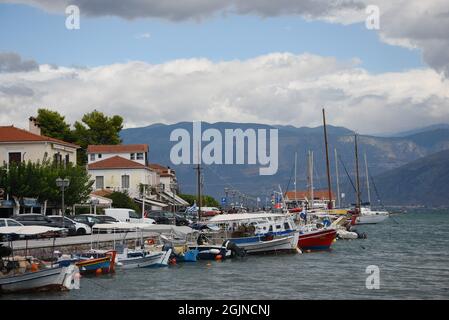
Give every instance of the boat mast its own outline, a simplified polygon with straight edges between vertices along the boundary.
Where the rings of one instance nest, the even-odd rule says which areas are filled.
[[[328,187],[328,197],[329,201],[328,205],[328,209],[332,209],[333,206],[332,201],[332,194],[331,183],[330,170],[330,166],[328,150],[328,145],[327,130],[326,125],[325,110],[324,108],[322,109],[323,117],[324,136],[325,142],[326,162],[327,175]]]
[[[201,192],[201,167],[200,163],[201,159],[199,155],[198,156],[198,163],[196,168],[195,169],[197,172],[197,194],[198,212],[198,221],[201,221],[201,209],[202,205]],[[198,149],[199,151],[199,148]]]
[[[335,163],[336,177],[337,191],[337,195],[338,207],[341,208],[341,200],[339,180],[338,162],[338,157],[337,150],[338,149],[334,148],[335,158]]]
[[[355,139],[355,150],[356,170],[356,195],[357,199],[356,208],[356,212],[360,213],[361,208],[360,189],[359,170],[358,148],[357,141],[357,135],[356,133],[354,137]]]
[[[365,151],[364,156],[365,163],[366,177],[367,190],[368,196],[368,202],[371,207],[371,201],[370,190],[369,175],[368,171],[367,156]]]
[[[294,185],[295,203],[296,207],[298,206],[297,197],[297,152],[295,152],[295,159],[294,176]]]
[[[310,204],[310,209],[312,209],[314,205],[314,195],[313,176],[313,151],[309,150],[308,155],[308,165],[309,173],[308,171],[309,188]]]

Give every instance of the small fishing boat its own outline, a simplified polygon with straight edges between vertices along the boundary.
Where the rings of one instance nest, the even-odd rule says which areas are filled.
[[[57,266],[46,268],[36,271],[26,271],[28,272],[14,274],[7,276],[0,277],[0,292],[5,293],[21,293],[38,291],[65,291],[79,288],[79,268],[75,265],[72,264],[66,267]]]
[[[117,258],[118,262],[117,264],[120,268],[127,269],[141,268],[158,267],[163,267],[168,266],[170,257],[172,250],[170,249],[166,250],[168,251],[151,252],[144,250],[139,249],[135,250],[129,250],[129,252],[127,248],[124,248],[123,252],[117,254]]]
[[[316,251],[329,250],[336,237],[337,231],[331,228],[321,228],[323,229],[308,230],[300,231],[299,236],[298,243],[298,247],[303,251]]]
[[[226,214],[213,217],[208,221],[212,224],[218,225],[221,229],[219,241],[224,239],[229,241],[245,251],[248,254],[254,254],[280,252],[291,252],[296,253],[301,252],[297,247],[299,232],[297,231],[293,221],[289,216],[283,214],[261,213],[245,213],[241,214]]]
[[[41,291],[65,291],[79,288],[79,269],[76,265],[72,264],[66,266],[54,265],[49,265],[32,257],[22,257],[14,255],[13,242],[15,241],[10,241],[10,247],[2,247],[2,254],[0,258],[0,293],[15,293]],[[56,234],[62,230],[61,228],[53,228],[41,226],[22,226],[18,227],[5,227],[0,231],[0,235],[5,236],[12,239],[16,236],[34,237],[47,234]]]
[[[62,266],[66,266],[73,263],[78,267],[82,275],[94,273],[96,274],[100,273],[105,274],[114,273],[115,269],[116,251],[112,250],[110,251],[92,250],[87,252],[75,255],[68,257],[62,256],[58,262]]]

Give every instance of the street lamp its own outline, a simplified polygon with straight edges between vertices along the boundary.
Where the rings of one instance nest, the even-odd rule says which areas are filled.
[[[175,217],[176,211],[176,204],[175,193],[177,184],[175,183],[170,183],[170,189],[172,193],[171,195],[172,197],[172,202],[173,200],[172,206],[174,219],[174,223],[176,226],[176,215]]]
[[[58,177],[56,180],[56,185],[61,189],[62,193],[62,228],[65,228],[65,220],[64,216],[65,212],[64,193],[66,187],[67,188],[70,184],[70,180],[66,178],[64,179],[62,179]]]

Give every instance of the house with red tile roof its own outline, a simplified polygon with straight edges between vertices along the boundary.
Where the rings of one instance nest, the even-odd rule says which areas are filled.
[[[41,134],[39,125],[34,117],[30,117],[29,122],[29,129],[25,130],[12,125],[8,126],[0,126],[0,164],[8,164],[14,162],[30,161],[35,162],[48,160],[51,161],[55,160],[61,163],[76,163],[78,145],[70,143],[57,139],[45,136]]]

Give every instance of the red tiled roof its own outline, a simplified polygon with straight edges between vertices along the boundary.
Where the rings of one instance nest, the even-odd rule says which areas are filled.
[[[146,144],[128,144],[126,145],[89,145],[87,151],[89,153],[122,153],[143,152],[148,152],[148,145]]]
[[[115,156],[104,160],[89,164],[88,167],[89,170],[102,169],[140,169],[147,168],[146,166],[137,162],[118,156]]]
[[[150,166],[149,167],[152,169],[159,170],[163,170],[167,171],[168,169],[168,168],[158,164],[152,163],[148,165]]]
[[[113,193],[113,191],[102,189],[101,190],[97,190],[92,192],[91,195],[103,197],[107,197],[109,195]]]
[[[0,126],[0,143],[28,142],[51,142],[75,148],[80,148],[80,146],[57,139],[35,134],[23,129],[17,128],[13,126]]]
[[[295,191],[288,191],[286,192],[286,196],[289,200],[296,199],[303,199],[307,198],[309,199],[311,198],[310,193],[309,191],[296,191],[296,198],[295,195]],[[328,200],[328,190],[314,190],[314,197],[315,199]],[[332,191],[332,199],[335,199],[335,195]]]

